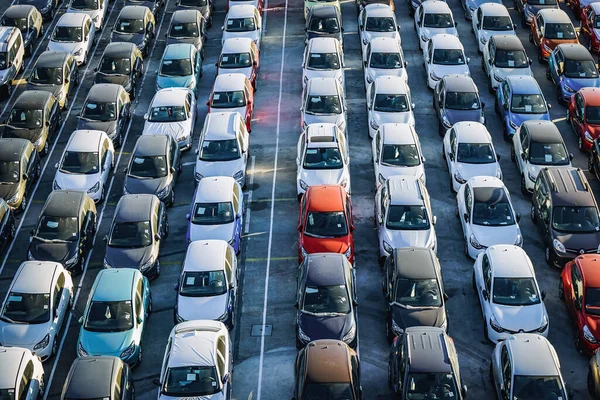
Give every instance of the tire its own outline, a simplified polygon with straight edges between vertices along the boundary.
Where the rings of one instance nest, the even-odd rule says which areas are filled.
[[[587,381],[587,389],[589,393],[593,398],[597,398],[598,397],[596,392],[595,385],[592,372],[590,368],[588,368]]]
[[[521,177],[520,188],[523,195],[528,196],[530,195],[529,191],[527,190],[526,183],[525,179],[526,179],[524,174],[522,174]]]
[[[470,260],[471,260],[471,258],[469,254],[468,247],[468,240],[469,239],[465,238],[464,249],[464,253],[467,259]]]
[[[577,351],[581,354],[583,351],[581,344],[581,341],[578,329],[577,328],[573,328],[573,334],[574,344]]]
[[[104,202],[105,200],[105,195],[106,197],[104,186],[103,186],[101,190],[101,193],[100,198],[98,202],[100,204]]]
[[[475,292],[477,292],[476,280],[475,276],[475,272],[473,270],[472,277],[472,287]]]
[[[534,44],[533,34],[531,30],[530,31],[528,37],[529,42],[532,44]]]
[[[56,336],[53,340],[52,348],[50,357],[52,357],[57,354],[58,350],[58,344],[56,338]]]
[[[542,56],[541,52],[538,47],[537,55],[538,61],[540,64],[544,64],[545,62],[544,58]]]
[[[163,231],[163,239],[167,238],[169,233],[169,227],[168,216],[166,216],[165,219],[165,227]]]
[[[24,213],[27,207],[27,198],[25,193],[22,198],[21,204],[20,204],[19,208],[19,212]]]
[[[552,80],[552,78],[549,66],[548,66],[546,70],[546,71],[545,75],[547,80]]]
[[[577,140],[578,144],[578,148],[580,152],[585,153],[584,145],[583,144],[583,140],[581,136],[579,134]]]
[[[47,138],[43,148],[41,152],[40,153],[41,156],[46,156],[49,152],[49,139]]]
[[[136,90],[137,80],[136,78],[133,78],[131,84],[130,98],[131,101],[135,100],[136,95],[135,94]]]
[[[490,341],[488,331],[487,322],[488,321],[484,320],[483,334],[486,341]]]
[[[522,14],[521,23],[522,28],[525,29],[529,28],[528,23],[527,25],[527,21],[524,15],[525,14]]]
[[[148,315],[151,315],[152,313],[153,304],[152,303],[152,295],[150,295],[149,302],[148,311]]]
[[[172,188],[170,197],[169,202],[169,206],[173,206],[174,204],[175,197],[175,193],[174,188]]]
[[[592,157],[592,156],[591,152],[588,158],[588,168],[589,172],[593,175],[595,174],[595,169]]]
[[[386,336],[388,343],[392,343],[395,337],[395,336],[391,328],[391,317],[389,314],[388,317],[386,319]]]
[[[533,203],[530,208],[530,217],[533,223],[536,224],[537,224],[537,217],[535,213],[535,209],[533,205]]]
[[[514,146],[515,145],[511,146],[510,150],[510,154],[511,160],[512,161],[516,163],[516,158]]]
[[[142,348],[141,344],[140,344],[138,352],[138,356],[136,362],[136,366],[139,366],[141,364],[143,356],[142,355]]]
[[[563,301],[565,300],[564,293],[564,284],[561,277],[559,282],[558,295],[559,299]]]
[[[10,230],[9,235],[11,239],[11,240],[15,238],[16,234],[16,224],[13,219],[13,221]]]
[[[545,254],[545,259],[546,263],[550,266],[554,266],[553,265],[551,258],[550,251],[551,251],[549,247],[547,246],[546,245],[544,256]]]
[[[494,95],[495,93],[495,91],[492,85],[491,80],[491,76],[488,80],[488,90],[490,94]]]
[[[33,53],[33,40],[32,40],[27,47],[26,51],[26,55],[29,56],[31,56]]]

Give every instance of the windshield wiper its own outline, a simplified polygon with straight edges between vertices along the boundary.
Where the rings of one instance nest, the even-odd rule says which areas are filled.
[[[414,309],[427,310],[431,310],[439,308],[439,306],[413,306],[400,303],[394,301],[394,302],[391,303],[391,305],[400,307],[406,309]]]
[[[69,242],[67,240],[59,239],[47,239],[34,235],[32,238],[40,241],[46,243],[65,243]]]
[[[311,233],[305,231],[304,234],[310,237],[319,238],[331,238],[334,236],[329,236],[319,235]]]
[[[123,73],[119,73],[113,72],[109,73],[101,71],[98,71],[98,73],[99,73],[106,76],[128,76],[128,75]]]
[[[17,130],[26,130],[29,128],[19,127],[9,124],[5,124],[6,127]]]
[[[25,324],[25,322],[19,321],[15,321],[8,317],[4,315],[2,315],[1,317],[0,315],[0,320],[13,324]]]

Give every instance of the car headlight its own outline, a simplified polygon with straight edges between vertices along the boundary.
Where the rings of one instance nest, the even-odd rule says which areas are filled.
[[[449,120],[447,116],[444,113],[442,116],[442,123],[445,127],[450,128],[452,125]]]
[[[32,251],[28,251],[28,260],[35,260],[35,259],[32,253],[30,252]]]
[[[472,247],[478,250],[485,248],[485,246],[481,245],[473,234],[472,233],[469,240]]]
[[[299,326],[298,328],[298,337],[300,340],[301,341],[307,343],[311,341],[311,338],[303,332],[303,331]]]
[[[543,49],[549,52],[552,52],[552,49],[544,43],[543,45]]]
[[[356,325],[354,322],[351,327],[347,333],[342,337],[342,341],[348,343],[352,342],[354,340],[356,333]]]
[[[85,350],[80,341],[78,341],[77,350],[78,356],[80,357],[84,357],[89,355],[87,351]]]
[[[543,320],[543,321],[540,327],[537,331],[541,333],[545,331],[548,327],[548,319],[546,315],[544,313]]]
[[[36,344],[33,348],[34,351],[37,350],[43,349],[47,347],[49,343],[50,339],[50,334],[46,334],[42,340]]]
[[[404,329],[399,326],[392,317],[392,331],[395,335],[399,336],[403,334],[404,333]]]
[[[573,93],[575,92],[575,90],[571,88],[571,87],[566,84],[563,83],[563,88],[566,92]]]
[[[69,259],[64,262],[64,265],[67,267],[74,265],[78,260],[79,258],[79,251],[75,251],[75,254]]]
[[[513,122],[514,121],[509,120],[509,124],[512,129],[516,130],[520,127],[518,125]]]
[[[72,54],[75,56],[80,56],[83,52],[83,48],[81,48]]]
[[[133,340],[130,345],[120,354],[120,358],[122,359],[130,357],[134,352],[136,347],[135,343]]]
[[[563,244],[557,239],[554,239],[553,241],[553,245],[554,249],[558,252],[563,253],[565,252],[565,248]]]
[[[436,73],[432,71],[430,74],[430,78],[435,81],[439,81],[441,78],[435,74]]]
[[[303,246],[301,246],[301,254],[302,258],[306,258],[307,257],[309,253],[307,252]]]
[[[307,190],[309,186],[308,186],[306,182],[302,180],[301,181],[300,179],[299,184],[302,189],[303,190]]]
[[[535,183],[535,182],[537,178],[538,177],[530,172],[528,172],[528,176],[529,180]]]
[[[594,140],[590,133],[587,131],[584,132],[584,137],[586,141],[591,142],[595,141]]]
[[[454,178],[459,184],[463,184],[466,183],[466,178],[465,180],[457,169],[454,174]]]
[[[494,330],[499,333],[505,332],[504,331],[504,330],[499,324],[494,315],[492,314],[491,318],[490,319],[490,324],[493,330]]]
[[[195,174],[195,179],[196,181],[200,181],[203,177],[204,176],[199,173],[197,171]]]
[[[501,77],[496,74],[493,75],[494,79],[498,82],[502,82],[503,81],[502,77]]]
[[[371,128],[375,130],[379,129],[379,126],[375,120],[371,120],[370,123]]]
[[[243,178],[244,172],[245,171],[241,170],[237,172],[233,175],[233,178],[237,180],[238,180]]]
[[[112,266],[108,262],[105,257],[103,260],[103,267],[109,269],[107,268],[112,268]]]
[[[91,187],[87,192],[91,194],[92,193],[97,193],[100,187],[100,183],[99,181]]]
[[[371,84],[374,81],[371,75],[367,75],[366,79],[367,83]]]
[[[384,240],[383,243],[383,245],[384,251],[388,253],[388,254],[392,254],[393,253],[393,249],[391,245]]]
[[[347,250],[344,253],[345,256],[349,259],[351,257],[352,253],[352,247],[353,246],[349,245]]]
[[[583,330],[583,335],[586,341],[587,341],[591,343],[598,343],[597,339],[595,338],[589,329],[587,325],[584,325]]]
[[[384,184],[386,180],[384,176],[380,173],[379,172],[378,179],[381,184]]]
[[[498,179],[502,179],[502,173],[500,168],[499,167],[496,171],[496,176]]]
[[[348,178],[345,178],[339,183],[341,187],[347,188],[348,184]]]
[[[154,261],[154,256],[151,256],[149,260],[145,263],[142,265],[141,265],[140,269],[142,272],[146,270],[147,270],[153,266],[155,259]]]
[[[6,201],[9,205],[13,205],[19,200],[20,196],[19,192],[17,192],[11,197],[7,200]]]
[[[514,244],[517,246],[521,247],[523,243],[523,238],[521,234],[517,234],[517,236]]]
[[[420,38],[422,41],[426,42],[430,39],[425,35],[421,35]]]
[[[161,199],[165,197],[166,197],[167,193],[168,195],[169,190],[169,186],[167,185],[166,187],[161,190],[157,193],[157,197]]]
[[[338,129],[343,132],[345,132],[346,128],[346,123],[345,119],[341,119],[343,120],[337,122]]]

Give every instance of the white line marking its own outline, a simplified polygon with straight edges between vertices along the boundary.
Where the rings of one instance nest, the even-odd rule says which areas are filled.
[[[262,20],[263,24],[263,30],[261,35],[261,39],[263,39],[267,30],[267,18],[268,4],[268,0],[265,0],[263,6],[263,16]]]
[[[250,206],[252,202],[252,196],[253,190],[252,188],[254,180],[255,157],[254,154],[251,158],[250,169],[249,178],[249,183],[250,189],[248,190],[247,197],[245,214],[245,222],[244,233],[249,233],[249,227],[251,211]]]

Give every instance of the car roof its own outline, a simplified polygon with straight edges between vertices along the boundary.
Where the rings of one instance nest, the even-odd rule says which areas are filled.
[[[437,278],[437,274],[436,272],[439,266],[436,255],[430,249],[422,247],[404,247],[395,249],[393,254],[395,267],[399,276],[410,279],[426,279]]]
[[[132,300],[132,293],[133,281],[136,275],[139,271],[132,268],[111,268],[102,270],[97,274],[93,295],[91,299],[95,301],[121,301]]]
[[[482,124],[478,122],[468,121],[460,121],[453,126],[454,131],[456,135],[457,141],[460,143],[492,143],[491,137],[486,127]]]
[[[13,108],[33,110],[40,110],[44,108],[44,107],[53,95],[50,92],[42,90],[27,90],[22,92],[14,103]]]
[[[21,265],[14,279],[11,290],[13,292],[32,294],[36,293],[41,294],[48,294],[51,292],[53,279],[59,268],[62,269],[61,264],[55,262],[43,261],[24,261]]]
[[[558,206],[596,206],[593,194],[587,180],[580,169],[571,167],[562,167],[558,168],[544,168],[543,171],[548,175],[551,187],[550,193],[551,193],[553,205]]]
[[[236,180],[229,176],[218,176],[214,177],[208,177],[201,179],[197,187],[194,202],[197,203],[224,202],[232,201],[233,197],[233,185]]]
[[[27,351],[26,349],[18,347],[0,347],[0,363],[2,366],[3,371],[0,375],[0,388],[15,389],[17,377],[23,360]]]
[[[585,105],[592,106],[600,106],[600,88],[588,87],[584,87],[579,90],[579,93],[584,97]],[[600,6],[600,2],[598,5]],[[596,3],[591,3],[594,4]]]
[[[332,5],[322,4],[318,4],[310,8],[310,13],[309,17],[333,17],[331,16],[339,17],[339,13],[338,8]]]
[[[2,17],[13,18],[22,18],[28,16],[34,9],[35,11],[35,6],[31,5],[21,4],[15,4],[7,8]]]
[[[116,357],[106,356],[96,356],[92,357],[81,357],[74,360],[69,376],[68,386],[64,397],[68,399],[78,399],[95,398],[99,399],[106,398],[110,398],[112,394],[112,379],[113,373],[119,361]]]
[[[525,251],[520,247],[513,245],[500,244],[491,246],[487,249],[486,253],[493,267],[493,274],[497,277],[530,277],[534,275],[531,262]]]
[[[105,134],[103,131],[95,130],[75,130],[72,134],[66,147],[65,151],[90,152],[99,151],[100,143]]]
[[[384,75],[376,78],[375,82],[377,94],[407,94],[409,90],[405,80],[399,76]]]
[[[346,284],[346,278],[344,266],[344,260],[340,257],[346,257],[342,254],[334,253],[315,253],[307,255],[306,276],[306,286],[326,286]]]
[[[249,52],[251,47],[252,39],[243,37],[233,37],[225,40],[222,47],[222,53],[227,54],[245,52]]]
[[[397,39],[389,37],[374,37],[370,42],[371,52],[399,52],[401,47]]]
[[[323,148],[328,147],[333,148],[338,146],[337,139],[337,125],[330,123],[316,123],[307,125],[305,138],[308,148]]]
[[[306,196],[308,200],[308,210],[314,212],[338,212],[344,210],[343,196],[344,190],[340,185],[313,185],[307,190],[308,196]]]
[[[542,94],[541,90],[537,81],[535,78],[529,75],[508,75],[505,79],[507,80],[512,89],[512,92],[516,94]]]
[[[173,329],[172,334],[174,337],[167,367],[172,368],[176,367],[197,366],[215,366],[216,356],[216,342],[223,325],[219,321],[203,320],[195,320],[178,324]]]
[[[149,11],[149,8],[145,6],[125,5],[121,10],[119,14],[119,18],[128,19],[143,19],[147,11]]]
[[[600,11],[600,4],[597,3],[599,2],[594,1],[589,4],[590,8],[594,11],[595,14],[598,14]]]
[[[563,53],[566,60],[588,60],[595,61],[590,53],[584,46],[580,44],[566,43],[562,43],[557,46]]]
[[[434,48],[439,49],[439,48],[452,49],[464,49],[460,41],[457,36],[449,34],[435,34],[431,38]]]
[[[453,92],[478,92],[477,86],[475,84],[472,78],[469,76],[458,74],[448,74],[443,77],[445,84],[445,90]]]
[[[41,215],[48,215],[58,217],[78,217],[79,215],[80,209],[86,199],[87,194],[81,191],[59,190],[55,190],[49,194],[43,209]]]
[[[70,53],[59,51],[51,51],[47,50],[42,53],[37,60],[35,64],[36,67],[58,67],[59,65],[61,68],[68,58]],[[64,15],[70,15],[69,13]]]
[[[309,45],[310,52],[315,53],[323,53],[338,52],[337,39],[332,37],[317,37],[309,40],[308,47]]]
[[[103,53],[103,57],[122,58],[129,58],[134,51],[136,45],[132,43],[120,42],[113,42],[108,44]]]
[[[555,143],[564,143],[562,136],[559,130],[556,126],[552,121],[538,120],[527,120],[522,123],[527,129],[531,141],[537,143],[544,143],[548,144]]]
[[[524,50],[524,47],[520,39],[515,35],[492,35],[492,40],[493,40],[497,50],[516,51],[520,50]],[[500,4],[494,3],[487,3],[484,5],[496,5],[501,6]]]
[[[225,266],[225,257],[228,246],[227,242],[223,240],[202,240],[198,241],[192,241],[188,246],[183,265],[183,271],[206,271],[223,270]]]
[[[407,354],[409,362],[409,368],[411,372],[421,372],[425,373],[429,372],[448,373],[452,373],[452,368],[450,359],[445,341],[445,334],[443,329],[438,327],[415,326],[406,328],[407,348]]]
[[[424,13],[451,13],[450,8],[446,2],[441,0],[427,0],[420,4]]]
[[[309,86],[308,90],[310,95],[328,95],[337,94],[339,95],[337,83],[336,79],[331,77],[317,77],[309,79],[307,86]]]
[[[166,46],[163,56],[163,60],[177,59],[181,59],[190,58],[193,52],[194,45],[190,43],[176,43],[174,44],[170,44]]]
[[[171,106],[183,106],[185,103],[186,97],[190,90],[186,88],[178,87],[168,88],[162,89],[156,92],[151,102],[150,107]]]
[[[56,25],[57,26],[74,26],[78,27],[83,25],[84,21],[88,18],[90,18],[89,15],[82,12],[69,12],[71,13],[66,13],[61,16]]]
[[[122,86],[118,84],[108,83],[101,83],[99,84],[94,84],[88,92],[87,96],[86,101],[103,102],[116,102],[121,91]]]
[[[600,288],[600,256],[597,254],[583,254],[576,257],[575,261],[579,266],[583,276],[584,280],[585,287],[589,287]]]
[[[166,135],[141,135],[138,139],[133,152],[134,155],[149,156],[162,156],[166,155],[170,137]]]
[[[240,73],[234,73],[230,74],[219,74],[216,78],[214,84],[214,91],[236,91],[243,90],[245,86],[246,79],[247,79],[245,75]]]
[[[539,376],[552,376],[561,375],[557,367],[553,349],[549,341],[544,337],[538,334],[520,333],[508,337],[505,341],[506,345],[509,347],[513,362],[513,375]]]
[[[389,5],[385,4],[369,4],[364,7],[363,11],[367,13],[367,17],[395,17],[394,13]]]
[[[306,347],[305,353],[306,355],[306,375],[305,380],[309,383],[347,383],[352,381],[351,372],[348,355],[349,349],[345,343],[338,340],[323,339],[310,342]]]
[[[416,134],[415,129],[413,124],[403,123],[385,123],[380,126],[380,130],[384,145],[385,144],[416,144]]]
[[[545,23],[571,23],[569,16],[563,11],[559,9],[551,8],[545,8],[547,9],[542,9],[537,12],[543,17]]]
[[[497,3],[482,3],[478,8],[482,9],[483,12],[485,16],[502,16],[509,15],[509,13],[507,9],[503,4]]]
[[[227,19],[232,18],[250,17],[254,17],[254,10],[257,8],[253,5],[249,4],[245,4],[241,5],[235,5],[230,7],[227,15]]]
[[[238,112],[217,112],[207,114],[206,119],[206,128],[203,140],[227,140],[236,137],[236,127],[235,123]]]
[[[30,142],[26,139],[14,138],[0,138],[0,159],[3,161],[21,161],[21,156],[27,147]]]
[[[122,196],[117,204],[114,216],[114,222],[137,222],[150,220],[154,205],[156,201],[159,201],[155,195],[149,194],[133,194]]]
[[[5,50],[6,52],[7,43],[9,39],[11,34],[16,30],[18,30],[18,28],[14,27],[0,26],[0,46],[4,52]]]
[[[392,205],[423,205],[424,201],[424,194],[422,193],[418,178],[414,176],[402,175],[393,175],[387,179],[387,186],[389,191],[390,203]]]
[[[184,10],[176,10],[173,14],[171,20],[171,24],[175,23],[179,23],[196,22],[200,14],[201,17],[201,12],[196,9],[186,9]]]

